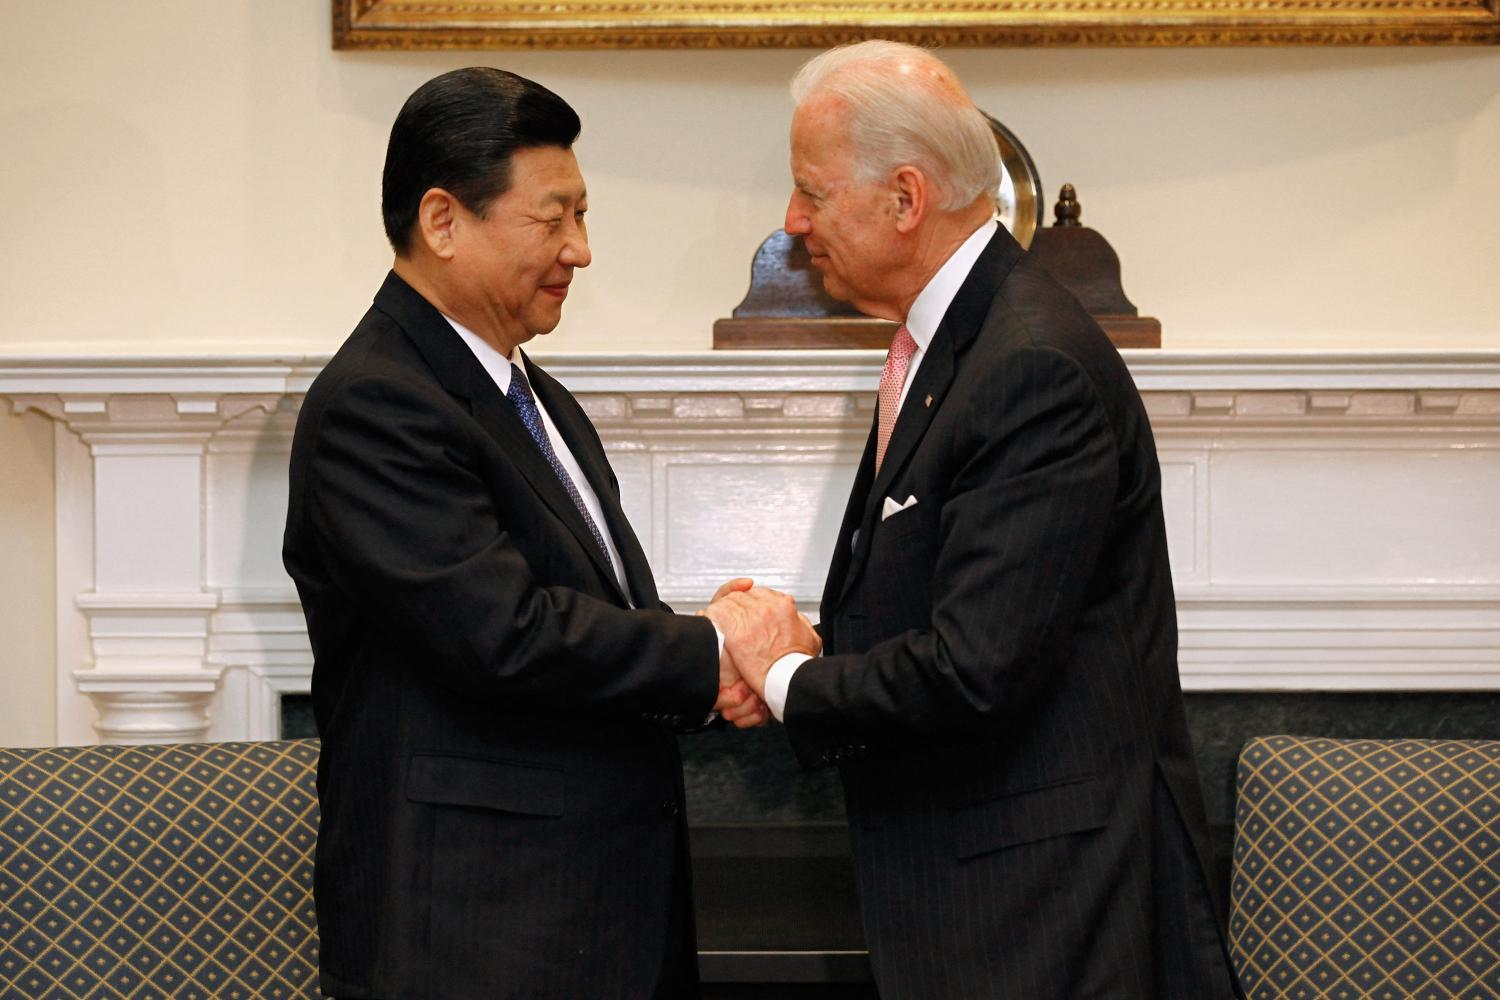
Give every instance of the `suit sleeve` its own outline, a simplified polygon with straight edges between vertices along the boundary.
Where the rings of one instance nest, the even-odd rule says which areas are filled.
[[[569,587],[541,585],[508,531],[512,519],[471,466],[478,430],[449,398],[395,379],[364,377],[337,387],[320,414],[307,498],[327,571],[341,593],[361,606],[365,619],[382,623],[381,639],[408,645],[411,659],[447,686],[513,711],[578,712],[670,722],[677,716],[697,720],[708,713],[716,697],[718,669],[715,634],[709,621],[653,609],[628,610]]]
[[[834,655],[808,661],[793,675],[784,719],[799,757],[810,766],[829,760],[829,751],[847,747],[910,746],[955,741],[984,731],[1006,713],[1023,709],[1031,693],[1048,682],[1049,661],[1041,653],[1070,623],[1085,596],[1110,518],[1118,475],[1114,436],[1094,386],[1071,358],[1055,350],[1030,348],[995,364],[968,399],[953,442],[956,474],[941,506],[935,561],[912,565],[913,573],[933,572],[931,628],[905,632],[856,655]]]

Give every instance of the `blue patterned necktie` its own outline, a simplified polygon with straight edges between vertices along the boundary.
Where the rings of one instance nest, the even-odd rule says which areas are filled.
[[[534,400],[530,386],[523,371],[516,364],[511,364],[511,380],[509,389],[506,395],[540,450],[558,477],[605,557],[606,564],[613,565],[609,555],[608,547],[600,530],[590,513],[576,485],[557,456],[544,427],[540,412]]]

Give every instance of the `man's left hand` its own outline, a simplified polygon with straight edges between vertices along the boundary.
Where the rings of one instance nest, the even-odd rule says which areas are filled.
[[[738,728],[750,728],[766,724],[770,718],[770,711],[761,698],[752,692],[747,682],[741,680],[729,687],[721,688],[714,707],[721,717]]]

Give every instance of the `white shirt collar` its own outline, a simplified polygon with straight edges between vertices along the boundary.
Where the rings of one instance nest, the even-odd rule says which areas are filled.
[[[518,346],[514,348],[508,358],[491,345],[455,319],[444,314],[445,318],[466,344],[499,388],[502,394],[508,394],[511,378],[511,365],[514,364],[521,368],[523,374],[527,371],[523,355]]]
[[[926,352],[942,319],[975,263],[996,232],[998,222],[992,219],[979,227],[948,259],[918,295],[907,316],[906,325],[920,352]]]
[[[533,401],[541,418],[542,426],[557,460],[572,481],[577,492],[602,535],[610,562],[622,592],[627,596],[631,594],[622,557],[610,530],[599,499],[575,456],[556,426],[542,401],[533,394]],[[518,345],[507,358],[476,334],[452,318],[443,316],[466,344],[503,394],[507,396],[512,378],[511,364],[516,365],[529,380],[528,367]]]

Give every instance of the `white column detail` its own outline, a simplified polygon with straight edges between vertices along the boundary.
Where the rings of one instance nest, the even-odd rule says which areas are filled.
[[[211,622],[221,597],[206,581],[205,457],[207,443],[232,419],[250,410],[275,406],[281,394],[225,392],[225,388],[257,388],[249,385],[226,385],[223,371],[204,381],[191,363],[96,361],[79,372],[49,367],[17,375],[0,367],[23,391],[10,393],[18,410],[35,409],[52,417],[88,449],[88,476],[81,476],[60,453],[58,472],[59,532],[86,531],[88,538],[59,545],[58,680],[92,702],[94,739],[115,743],[153,743],[204,739],[210,732],[211,710],[224,668],[209,659]],[[65,742],[78,742],[76,709],[59,699],[59,738]]]

